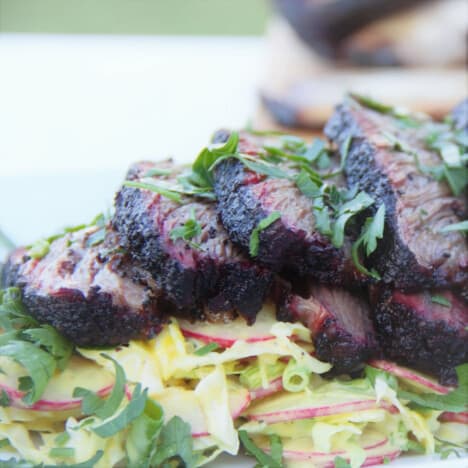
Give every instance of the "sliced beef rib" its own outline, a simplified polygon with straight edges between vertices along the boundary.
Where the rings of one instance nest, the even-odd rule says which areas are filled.
[[[375,334],[370,316],[370,308],[366,300],[341,288],[336,288],[320,285],[314,285],[310,291],[310,295],[307,299],[297,295],[290,295],[283,307],[283,314],[301,322],[308,327],[311,331],[317,357],[333,364],[333,373],[347,373],[359,370],[367,360],[377,355],[378,349]]]
[[[418,127],[409,126],[405,120],[364,107],[351,98],[339,106],[325,128],[325,134],[339,146],[350,136],[352,141],[346,161],[346,171],[349,185],[356,185],[378,201],[371,209],[376,209],[383,202],[386,207],[386,220],[384,237],[370,263],[383,275],[384,281],[391,283],[397,288],[410,290],[422,287],[437,287],[466,286],[468,282],[468,248],[464,233],[454,231],[442,233],[441,229],[466,217],[466,198],[453,196],[448,185],[423,172],[420,168],[440,166],[441,160],[436,153],[427,149],[424,143],[430,123],[423,123]]]
[[[454,367],[468,361],[468,333],[466,329],[468,322],[468,307],[452,293],[447,291],[437,293],[447,301],[448,306],[437,303],[434,295],[427,291],[413,294],[407,294],[397,291],[388,290],[376,295],[375,320],[376,330],[384,353],[387,357],[405,365],[436,375],[443,384],[452,384],[456,382]]]
[[[223,224],[232,240],[248,253],[251,235],[260,222],[274,212],[279,212],[281,217],[259,233],[258,255],[254,259],[275,271],[287,270],[302,275],[312,275],[321,281],[337,285],[364,282],[364,277],[355,268],[350,255],[350,241],[346,238],[344,248],[335,248],[328,237],[318,232],[312,208],[312,201],[299,191],[294,179],[269,177],[249,170],[239,159],[229,158],[219,163],[214,170],[215,187],[218,203],[218,209]],[[261,149],[256,139],[247,134],[241,134],[239,151],[253,157],[258,156]],[[215,136],[217,142],[225,140],[229,134],[222,132]]]
[[[18,286],[22,291],[23,302],[30,312],[38,321],[50,324],[66,337],[80,346],[106,346],[124,344],[133,338],[153,336],[159,329],[162,322],[157,307],[157,289],[146,273],[129,262],[128,255],[122,252],[116,235],[108,230],[104,243],[89,247],[87,239],[100,228],[94,227],[70,233],[52,242],[48,253],[41,260],[29,257],[26,249],[19,249],[10,254],[5,273],[5,286]]]
[[[201,319],[205,318],[227,320],[237,313],[245,317],[249,324],[253,322],[269,291],[273,276],[269,271],[255,264],[245,256],[232,244],[218,218],[215,205],[210,201],[188,197],[179,203],[152,191],[130,187],[123,187],[116,196],[116,210],[112,225],[118,231],[125,246],[133,255],[153,276],[162,289],[173,308],[169,307],[169,313]],[[177,178],[181,170],[167,162],[158,164],[147,162],[134,164],[128,174],[128,179],[135,181],[145,181],[154,185],[169,184]],[[172,229],[181,227],[194,217],[200,228],[200,232],[189,240],[171,238]],[[169,170],[170,175],[147,177],[148,171],[157,168]]]

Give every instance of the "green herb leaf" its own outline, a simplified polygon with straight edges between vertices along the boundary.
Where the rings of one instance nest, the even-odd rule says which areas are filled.
[[[270,454],[273,459],[280,465],[282,464],[283,450],[282,442],[280,437],[276,434],[272,434],[271,436],[270,434]]]
[[[297,186],[302,193],[307,197],[311,199],[314,199],[321,196],[321,192],[320,188],[312,179],[309,173],[302,169],[297,176],[295,181]]]
[[[209,189],[213,187],[214,180],[213,179],[212,170],[216,161],[221,157],[232,156],[236,154],[239,141],[239,134],[233,131],[226,142],[222,145],[203,149],[197,157],[192,166],[192,172],[189,178],[192,183],[197,186]]]
[[[351,468],[351,466],[346,459],[343,458],[339,456],[336,456],[334,460],[334,468]]]
[[[326,145],[324,141],[317,137],[307,149],[304,155],[305,158],[311,163],[312,163],[318,160],[326,151]]]
[[[141,182],[131,181],[124,181],[123,186],[140,189],[148,190],[161,195],[173,201],[180,203],[182,199],[181,194],[175,191],[164,188],[153,184]]]
[[[246,451],[253,456],[259,463],[262,467],[275,468],[282,468],[282,463],[277,461],[271,456],[267,454],[262,450],[258,447],[255,444],[249,436],[247,432],[243,430],[239,430],[239,436],[241,441]]]
[[[170,175],[172,172],[173,171],[169,169],[165,169],[157,168],[156,167],[151,169],[150,169],[145,173],[143,177],[147,177],[164,176]]]
[[[185,468],[195,468],[196,462],[193,451],[193,442],[190,425],[185,422],[178,416],[174,416],[170,420],[161,430],[156,451],[152,459],[151,466],[171,466],[165,463],[177,460],[182,463]]]
[[[106,233],[106,229],[107,228],[103,227],[91,234],[89,236],[86,241],[86,247],[93,247],[98,245],[101,243],[105,240]]]
[[[157,440],[164,421],[164,415],[161,406],[156,402],[149,398],[146,402],[143,413],[134,420],[131,424],[126,438],[125,447],[128,460],[127,464],[128,468],[149,468],[151,465],[151,461],[157,449]]]
[[[50,243],[45,239],[41,239],[37,241],[27,250],[27,255],[34,259],[41,259],[47,255],[49,253],[50,249]]]
[[[198,356],[203,356],[209,353],[218,349],[219,349],[220,345],[219,347],[218,343],[212,342],[213,343],[209,343],[202,347],[198,349],[193,353]]]
[[[3,407],[7,407],[11,405],[11,400],[8,394],[5,390],[6,389],[1,389],[0,394],[0,406]]]
[[[378,280],[381,278],[375,270],[370,271],[363,266],[360,259],[359,251],[362,246],[364,247],[366,256],[368,256],[376,250],[377,246],[377,240],[383,238],[385,222],[385,206],[383,203],[378,209],[374,217],[367,218],[361,230],[361,233],[358,239],[353,243],[352,250],[352,257],[354,264],[359,271]]]
[[[82,398],[81,405],[81,410],[84,415],[91,415],[95,413],[104,403],[103,399],[95,393],[87,389],[80,387],[76,387],[73,391],[73,398]]]
[[[345,227],[350,218],[370,206],[374,203],[374,199],[364,192],[360,192],[354,199],[343,204],[339,209],[337,214],[337,218],[333,226],[332,239],[331,239],[334,246],[338,248],[342,246],[344,241]]]
[[[256,227],[253,230],[250,236],[249,247],[250,256],[254,257],[258,255],[259,243],[259,236],[260,232],[266,229],[276,221],[281,218],[281,213],[276,211],[271,213],[266,217],[260,221]]]
[[[468,220],[457,223],[455,223],[445,226],[439,230],[439,232],[444,233],[456,231],[464,232],[468,232]]]
[[[170,236],[171,240],[174,242],[179,239],[184,239],[182,240],[188,241],[197,236],[201,234],[202,230],[201,225],[197,221],[195,217],[195,211],[196,210],[192,209],[191,218],[186,221],[182,226],[171,229]]]
[[[243,156],[236,156],[236,158],[244,164],[247,168],[253,172],[260,174],[269,176],[275,178],[290,178],[290,176],[284,171],[275,165],[266,162],[259,159],[255,160],[251,158]]]
[[[29,314],[22,302],[20,288],[12,287],[4,290],[0,290],[0,325],[3,330],[7,331],[11,331],[23,328],[38,326],[38,322]],[[9,339],[4,332],[0,339],[2,340],[0,344],[5,344]],[[14,332],[11,336],[17,336]]]
[[[25,341],[18,341],[14,340],[0,347],[0,355],[10,357],[24,367],[27,371],[33,382],[33,389],[24,396],[23,400],[26,404],[30,405],[39,400],[45,389],[56,368],[56,361],[49,353],[39,348],[33,344]]]
[[[34,328],[25,330],[21,333],[35,344],[44,348],[55,358],[58,367],[61,371],[65,369],[73,352],[73,346],[71,342],[58,333],[56,329],[44,323],[40,328]]]
[[[137,384],[132,394],[131,401],[112,419],[106,421],[102,424],[93,428],[94,432],[101,437],[105,438],[110,437],[124,429],[144,411],[147,399],[147,394],[148,390],[141,391],[141,384]]]
[[[51,448],[49,452],[49,456],[53,458],[71,458],[75,456],[75,450],[74,448],[66,447],[58,447],[54,448]]]
[[[110,417],[118,410],[125,395],[126,376],[124,371],[117,361],[108,355],[102,353],[101,356],[106,359],[112,361],[115,369],[115,382],[110,395],[96,410],[95,413],[100,419],[105,419]]]
[[[317,229],[320,233],[327,236],[331,236],[332,232],[331,221],[329,211],[327,206],[326,206],[322,197],[314,199],[313,205],[313,212]]]
[[[451,303],[449,300],[444,297],[440,295],[434,295],[432,296],[431,297],[431,302],[441,305],[445,307],[450,308],[452,304]]]
[[[55,437],[54,441],[58,446],[62,446],[70,440],[70,435],[67,433],[69,432],[63,432],[61,433]]]

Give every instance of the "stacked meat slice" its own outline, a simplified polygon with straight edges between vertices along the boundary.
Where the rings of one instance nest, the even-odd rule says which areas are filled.
[[[468,249],[466,235],[460,230],[446,229],[467,218],[466,188],[460,195],[454,196],[447,182],[434,176],[434,170],[441,166],[442,160],[436,151],[428,149],[427,143],[435,132],[445,130],[436,127],[430,122],[412,122],[410,126],[404,117],[394,116],[363,107],[353,99],[338,107],[325,129],[326,135],[338,145],[351,136],[352,142],[346,162],[348,182],[371,194],[386,207],[385,236],[369,262],[382,274],[384,283],[373,292],[375,322],[382,348],[388,356],[400,362],[435,374],[447,384],[454,379],[453,367],[468,360],[468,309],[466,302],[468,287]],[[461,104],[455,111],[453,117],[455,130],[462,131],[466,124],[466,104]]]
[[[128,342],[132,338],[153,336],[160,328],[162,319],[157,307],[157,297],[159,292],[149,275],[122,252],[118,238],[113,231],[107,230],[104,242],[92,246],[92,237],[100,228],[92,227],[73,233],[69,233],[51,243],[49,252],[41,258],[32,258],[26,249],[19,249],[12,253],[7,264],[4,279],[5,286],[17,286],[22,289],[24,303],[36,319],[54,326],[65,336],[80,346],[116,345]]]
[[[194,173],[169,161],[160,163],[142,162],[133,165],[115,200],[115,213],[102,242],[91,242],[99,228],[93,227],[66,234],[51,242],[49,252],[42,258],[32,258],[26,249],[19,249],[10,256],[4,281],[22,288],[24,302],[37,319],[52,324],[73,341],[82,345],[114,345],[156,333],[167,315],[203,320],[227,322],[240,314],[250,325],[268,297],[278,304],[278,320],[301,320],[311,331],[317,357],[333,364],[335,373],[356,372],[371,358],[384,356],[435,375],[444,383],[453,383],[455,366],[468,360],[468,249],[465,234],[453,226],[467,218],[466,188],[454,196],[441,168],[444,164],[439,151],[428,143],[435,132],[446,131],[449,126],[401,116],[386,106],[373,110],[350,98],[338,108],[327,125],[325,133],[337,148],[349,147],[345,167],[346,176],[333,179],[335,194],[365,192],[375,202],[344,230],[342,248],[323,228],[314,201],[315,195],[299,189],[298,176],[305,158],[279,146],[280,158],[271,158],[263,138],[242,131],[237,147],[205,165],[214,187],[193,186]],[[385,232],[371,256],[362,259],[366,268],[356,264],[350,253],[365,219],[383,204],[385,208]],[[466,103],[453,112],[451,132],[466,132]],[[233,141],[228,131],[217,132],[213,144],[220,146]],[[318,168],[310,165],[308,175]]]

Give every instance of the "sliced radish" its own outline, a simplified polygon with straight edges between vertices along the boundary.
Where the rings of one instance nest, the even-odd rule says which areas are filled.
[[[334,461],[337,456],[348,460],[346,451],[340,450],[328,452],[321,452],[311,447],[311,439],[306,437],[297,439],[283,439],[283,457],[288,462],[308,462],[309,465],[324,467],[334,467]],[[383,463],[385,459],[394,460],[401,452],[398,448],[392,447],[387,438],[379,434],[367,434],[362,437],[362,445],[366,455],[365,460],[361,466],[370,466]],[[256,444],[261,448],[267,452],[269,451],[269,440],[263,437],[259,438],[253,437]]]
[[[391,406],[382,401],[379,405],[372,396],[367,397],[363,395],[354,395],[348,392],[338,392],[334,391],[331,396],[328,392],[318,392],[302,391],[304,392],[290,393],[284,392],[278,395],[274,395],[251,405],[244,414],[248,419],[273,423],[333,415],[338,414],[355,412],[372,409],[383,408],[391,410]]]
[[[399,378],[404,379],[409,384],[423,391],[435,392],[441,394],[447,394],[454,389],[452,387],[447,387],[440,384],[434,379],[416,371],[389,361],[381,360],[373,360],[368,364],[371,366],[388,372]]]
[[[18,378],[26,374],[24,368],[8,357],[0,357],[0,368],[4,371],[0,375],[0,386],[9,396],[11,406],[30,410],[43,411],[65,411],[80,407],[82,398],[73,398],[73,390],[77,387],[82,387],[90,390],[101,396],[109,395],[114,383],[114,376],[109,372],[92,361],[73,355],[64,371],[56,373],[49,382],[40,400],[29,406],[24,403],[22,399],[26,393],[17,390]]]
[[[439,420],[445,422],[455,422],[463,424],[468,424],[468,412],[462,412],[458,413],[450,412],[444,412],[439,416]]]
[[[174,416],[178,416],[191,425],[192,437],[198,438],[210,435],[207,428],[205,417],[200,404],[194,391],[176,387],[172,387],[164,390],[160,393],[154,395],[155,400],[163,407],[166,421],[170,419]],[[238,385],[230,385],[228,395],[230,411],[233,419],[237,418],[247,407],[250,402],[250,398],[248,390]]]
[[[283,390],[282,377],[281,376],[269,382],[267,387],[260,387],[250,390],[250,396],[252,400],[261,399]]]
[[[271,334],[271,328],[276,322],[274,309],[272,305],[265,305],[259,313],[254,324],[250,326],[246,324],[244,319],[238,318],[228,324],[222,323],[197,322],[193,323],[185,320],[179,320],[179,326],[185,337],[194,338],[207,343],[214,342],[224,348],[232,346],[236,341],[241,340],[249,342],[256,342],[274,339],[276,337]]]

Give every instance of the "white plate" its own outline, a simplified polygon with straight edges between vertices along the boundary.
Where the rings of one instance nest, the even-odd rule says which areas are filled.
[[[77,224],[91,220],[98,213],[112,206],[114,192],[125,174],[114,171],[104,171],[100,172],[64,173],[55,175],[37,176],[32,175],[22,176],[0,177],[0,228],[19,244],[29,243],[41,236],[53,234],[65,226]],[[452,468],[468,468],[468,458],[459,459],[452,458],[442,461],[436,456],[405,456],[391,463],[390,467],[402,467],[425,468],[429,467]],[[241,456],[237,457],[222,456],[208,466],[210,468],[251,468],[254,464],[251,458]]]

